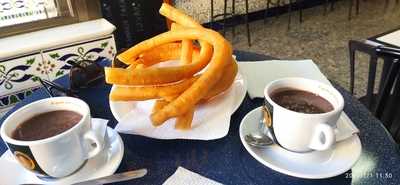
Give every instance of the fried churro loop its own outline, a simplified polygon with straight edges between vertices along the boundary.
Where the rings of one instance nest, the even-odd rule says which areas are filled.
[[[116,85],[110,93],[110,100],[115,101],[139,101],[152,99],[156,99],[151,115],[151,120],[154,126],[159,126],[167,120],[176,116],[175,128],[182,130],[190,129],[196,105],[200,103],[204,103],[225,91],[232,85],[236,76],[238,69],[237,63],[232,57],[232,46],[219,33],[209,29],[204,28],[189,16],[167,4],[163,4],[160,10],[160,14],[175,22],[171,26],[171,30],[139,43],[127,50],[117,56],[118,60],[130,66],[126,68],[105,67],[106,82],[112,84]],[[180,60],[179,66],[158,67],[158,64],[170,60]],[[194,42],[198,42],[200,46],[194,44]]]
[[[161,110],[151,115],[151,118],[154,125],[159,125],[169,118],[177,116],[182,114],[188,111],[192,107],[201,99],[206,95],[206,94],[221,77],[220,71],[223,71],[225,65],[230,59],[232,54],[232,50],[230,44],[218,33],[214,31],[205,29],[185,29],[185,35],[181,35],[181,39],[183,37],[186,39],[192,39],[194,40],[198,38],[189,36],[200,36],[202,40],[204,40],[212,44],[214,49],[214,53],[208,66],[199,79],[190,87],[175,100],[166,106]],[[181,30],[171,32],[178,35],[181,34]]]

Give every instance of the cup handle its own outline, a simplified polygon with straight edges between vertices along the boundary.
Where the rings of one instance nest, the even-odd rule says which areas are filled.
[[[326,150],[332,146],[336,140],[333,128],[327,124],[323,123],[321,123],[314,129],[314,133],[311,139],[311,144],[310,142],[309,148],[320,151],[325,150]]]
[[[97,135],[96,135],[94,131],[91,130],[84,134],[84,139],[86,142],[87,140],[90,146],[92,144],[90,143],[95,143],[96,145],[95,147],[91,147],[87,153],[86,159],[91,158],[97,155],[103,148],[102,144],[100,140]]]

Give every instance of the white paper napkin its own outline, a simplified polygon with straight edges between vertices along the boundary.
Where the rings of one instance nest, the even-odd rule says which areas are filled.
[[[320,71],[318,67],[314,64],[312,60],[294,60],[290,61],[286,60],[270,60],[268,61],[246,62],[239,62],[239,70],[240,72],[248,82],[248,93],[251,98],[258,97],[264,97],[263,92],[266,85],[270,82],[277,79],[287,77],[302,77],[317,80],[327,84],[331,84],[328,80]]]
[[[24,168],[16,161],[15,160],[12,153],[8,150],[2,154],[0,158],[0,184],[10,184],[10,185],[14,184],[37,183],[43,183],[43,181],[39,180],[35,175],[35,174],[28,171]],[[92,118],[92,128],[97,133],[100,138],[104,138],[106,133],[107,126],[108,120],[101,119],[97,118]]]
[[[390,44],[396,46],[400,47],[400,30],[398,30],[380,37],[376,39],[382,42]]]
[[[240,96],[239,93],[243,88],[243,80],[242,76],[238,76],[231,88],[222,94],[217,96],[205,104],[198,105],[196,108],[192,123],[192,129],[184,131],[178,130],[174,128],[175,122],[175,118],[170,119],[168,120],[160,126],[156,127],[151,124],[150,116],[154,100],[142,101],[135,102],[128,108],[132,110],[125,115],[119,122],[115,128],[115,130],[122,133],[139,135],[159,139],[181,139],[204,140],[209,140],[218,139],[226,136],[229,130],[231,115],[236,107],[237,101],[236,95]]]
[[[336,141],[342,141],[349,138],[354,135],[358,134],[359,133],[359,129],[355,126],[351,119],[343,112],[342,113],[337,123],[337,129],[335,129]]]
[[[301,77],[316,80],[329,85],[333,85],[329,81],[321,72],[316,64],[311,60],[270,60],[268,61],[246,62],[239,62],[239,70],[240,72],[248,83],[248,92],[250,97],[253,98],[257,97],[262,99],[264,96],[264,89],[266,85],[272,81],[280,78],[291,77]],[[355,134],[359,133],[359,130],[347,115],[343,111],[337,123],[336,136],[336,140],[340,141],[348,138]]]
[[[191,185],[222,185],[222,184],[193,172],[182,167],[178,167],[178,168],[175,173],[166,180],[163,184],[164,185],[186,185],[190,184]]]
[[[231,108],[234,101],[234,96],[224,96],[205,104],[197,106],[195,112],[192,123],[192,129],[185,131],[178,130],[174,128],[176,118],[173,118],[168,120],[160,126],[156,127],[151,124],[150,116],[154,100],[144,101],[137,102],[134,109],[133,109],[126,115],[122,119],[115,128],[118,132],[129,134],[141,135],[159,139],[189,139],[206,140],[217,139],[223,137],[228,133],[231,114]]]

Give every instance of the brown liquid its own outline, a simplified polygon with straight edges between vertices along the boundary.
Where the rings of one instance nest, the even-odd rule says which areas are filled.
[[[30,141],[38,140],[48,138],[59,134],[71,128],[75,125],[82,119],[82,115],[78,113],[71,111],[62,110],[58,111],[53,111],[40,114],[36,115],[20,124],[12,133],[12,138],[17,140]]]
[[[279,105],[287,109],[297,112],[312,114],[324,113],[332,111],[334,109],[331,103],[316,94],[305,91],[285,88],[286,89],[279,89],[272,92],[270,96],[273,101]]]

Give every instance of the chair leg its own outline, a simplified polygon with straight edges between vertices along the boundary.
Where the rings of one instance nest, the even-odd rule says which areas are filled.
[[[296,0],[296,4],[298,4],[299,14],[299,22],[302,23],[303,21],[303,0],[300,0],[300,3],[299,0]]]
[[[251,46],[251,42],[250,31],[248,17],[249,14],[248,9],[248,0],[245,0],[245,6],[246,14],[245,18],[247,33],[247,38],[249,48]]]
[[[224,0],[224,8],[223,12],[224,10],[223,15],[223,36],[225,36],[226,32],[226,20],[227,6],[227,0]]]
[[[356,0],[356,15],[360,14],[359,13],[359,0]]]
[[[382,121],[386,128],[395,140],[399,143],[400,141],[400,137],[399,133],[400,127],[400,108],[399,110],[398,106],[400,103],[400,75],[398,70],[397,72],[393,86],[387,86],[385,87],[390,89],[389,95],[387,95],[388,99],[386,104],[384,104],[384,110],[382,114],[382,116],[380,120]]]
[[[350,91],[353,96],[354,94],[354,89],[355,73],[355,49],[353,47],[352,41],[349,41],[349,55],[350,71]]]
[[[391,119],[393,120],[390,129],[389,127],[389,131],[392,135],[394,139],[398,142],[400,141],[400,116],[397,115],[400,115],[400,109],[396,108],[396,112],[394,114],[395,116]],[[394,87],[393,98],[393,104],[394,106],[398,106],[400,102],[400,81],[399,76],[397,76],[397,78],[396,83]]]
[[[331,11],[335,10],[334,9],[334,5],[336,0],[331,0],[330,12]]]
[[[380,79],[379,84],[380,82],[378,92],[381,92],[383,89],[384,83],[386,79],[388,73],[392,62],[392,59],[386,58],[385,58],[383,62],[384,62],[383,65]]]
[[[392,128],[391,133],[394,140],[398,143],[400,143],[400,123],[399,125],[400,121],[398,117],[397,120],[394,120],[393,123],[397,123],[396,124],[392,126]],[[400,109],[399,109],[396,114],[397,115],[399,115],[399,111]]]
[[[276,4],[277,2],[277,5],[275,6],[280,7],[281,5],[281,0],[277,0]],[[280,17],[280,13],[278,13],[276,17],[278,19]]]
[[[288,30],[290,30],[291,18],[292,5],[293,1],[291,0],[289,0],[288,11],[288,15],[289,13],[288,18]]]
[[[385,0],[384,9],[385,10],[387,10],[389,4],[389,0]]]
[[[235,19],[236,18],[235,9],[235,0],[232,0],[232,19]],[[231,30],[232,28],[232,37],[235,38],[235,34],[236,36],[235,31],[235,24],[233,24]]]
[[[325,16],[327,12],[327,6],[329,2],[329,0],[325,0],[325,2],[323,6],[324,6],[323,16],[324,15]]]
[[[377,57],[375,56],[371,56],[370,60],[369,69],[368,79],[367,86],[367,95],[366,93],[367,105],[368,109],[372,109],[373,96],[374,92],[375,80],[376,75],[377,61]]]
[[[381,119],[383,114],[384,107],[387,102],[388,101],[391,89],[392,88],[388,88],[391,87],[394,82],[397,75],[397,73],[395,73],[399,70],[400,64],[399,66],[399,61],[394,61],[391,65],[388,75],[384,83],[384,87],[383,89],[378,96],[378,99],[375,111],[374,110],[374,115],[379,119]]]
[[[390,86],[390,89],[394,88],[395,92],[389,94],[389,101],[385,106],[385,112],[384,112],[381,120],[383,121],[389,131],[392,135],[397,131],[392,127],[397,125],[393,125],[394,123],[394,121],[397,115],[396,113],[399,111],[398,106],[400,103],[400,94],[398,93],[398,89],[400,85],[399,77],[398,73],[397,76],[395,78],[394,85]]]
[[[210,24],[210,28],[213,29],[214,15],[214,0],[211,0],[211,17],[210,21],[211,19]]]
[[[349,0],[349,4],[350,2],[349,6],[348,19],[349,20],[351,20],[352,14],[353,4],[353,0]]]
[[[265,11],[264,12],[264,24],[266,24],[269,10],[270,6],[271,0],[267,0],[267,6]]]

